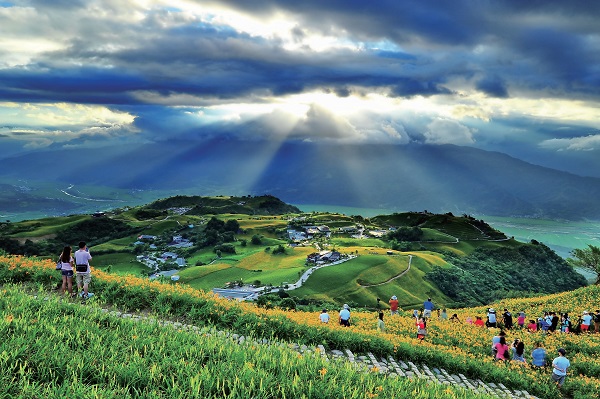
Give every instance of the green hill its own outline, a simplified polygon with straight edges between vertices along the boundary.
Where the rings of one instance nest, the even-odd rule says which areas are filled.
[[[65,244],[75,248],[80,239],[91,245],[94,266],[115,273],[148,276],[158,270],[177,270],[182,283],[206,291],[234,282],[273,287],[294,283],[313,265],[306,262],[310,253],[328,250],[359,257],[339,265],[315,270],[301,288],[288,292],[296,303],[350,302],[359,306],[374,307],[378,298],[399,297],[402,307],[419,306],[428,296],[447,306],[461,306],[482,304],[498,298],[564,291],[585,285],[584,279],[545,246],[519,242],[508,238],[482,221],[469,216],[439,215],[423,212],[398,213],[370,218],[323,212],[301,213],[294,207],[268,196],[223,197],[175,196],[137,207],[112,210],[102,215],[79,215],[0,224],[0,247],[9,253],[56,257]],[[288,229],[311,231],[312,238],[296,245],[287,234]],[[183,259],[184,267],[175,264],[175,260],[163,261],[164,253]],[[185,245],[173,244],[174,237],[186,241]],[[412,268],[407,271],[409,255],[413,256]]]

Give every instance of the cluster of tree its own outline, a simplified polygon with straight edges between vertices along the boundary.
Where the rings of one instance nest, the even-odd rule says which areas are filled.
[[[447,261],[454,266],[449,268],[436,267],[425,276],[439,287],[443,293],[455,301],[454,306],[476,306],[489,303],[502,298],[517,296],[528,296],[532,293],[553,293],[576,289],[586,285],[585,278],[574,270],[567,262],[546,246],[539,244],[524,244],[516,248],[502,247],[498,248],[482,247],[465,257],[461,257],[449,252],[445,254]]]
[[[62,251],[62,246],[58,246],[55,244],[50,243],[46,241],[34,242],[28,239],[22,244],[18,240],[3,236],[0,236],[0,250],[2,250],[9,254],[31,256],[50,255],[54,254],[58,255]]]
[[[415,226],[411,227],[407,227],[403,226],[393,231],[390,231],[387,235],[388,240],[403,241],[420,241],[423,236],[423,232],[421,228]]]
[[[232,219],[225,221],[212,217],[207,223],[203,230],[196,238],[196,245],[200,248],[220,245],[224,243],[230,243],[235,241],[235,234],[240,230],[239,221]]]
[[[600,247],[598,247],[588,244],[587,248],[582,248],[574,249],[570,254],[574,257],[567,260],[571,265],[583,268],[588,270],[596,274],[596,279],[595,284],[600,284]]]
[[[156,201],[149,205],[148,208],[157,209],[167,209],[177,207],[190,207],[188,214],[198,215],[222,213],[257,214],[274,214],[297,213],[302,212],[297,208],[288,204],[273,196],[269,195],[261,196],[221,197],[181,196],[176,196]]]
[[[142,208],[142,209],[137,210],[134,215],[139,220],[145,220],[152,219],[160,217],[164,217],[168,214],[166,210],[159,210],[146,208]]]
[[[282,289],[277,292],[279,293],[261,295],[255,302],[257,306],[269,309],[278,308],[286,310],[290,310],[294,309],[313,312],[324,309],[335,309],[335,304],[319,300],[303,298],[299,298],[295,296],[290,296],[289,293]]]

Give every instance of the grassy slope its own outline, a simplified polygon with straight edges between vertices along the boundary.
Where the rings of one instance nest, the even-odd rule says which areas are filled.
[[[386,302],[392,295],[396,295],[403,306],[420,306],[425,298],[430,296],[439,303],[449,300],[422,277],[431,270],[432,264],[442,264],[446,263],[438,256],[433,254],[410,253],[414,255],[410,271],[401,277],[385,284],[373,287],[366,287],[362,285],[380,283],[405,271],[408,265],[408,256],[362,255],[355,259],[336,266],[326,267],[318,270],[313,273],[304,286],[289,293],[301,297],[308,296],[312,298],[341,303],[350,302],[374,307],[378,297]]]
[[[200,340],[197,333],[112,317],[93,307],[74,306],[57,300],[38,300],[15,289],[10,289],[0,298],[1,364],[4,372],[0,378],[0,397],[46,398],[85,397],[119,398],[152,397],[171,399],[198,397],[207,398],[271,398],[276,397],[339,398],[392,397],[418,399],[446,398],[475,399],[474,393],[440,385],[427,386],[425,381],[381,377],[376,373],[358,373],[350,365],[327,362],[317,353],[300,354],[282,345],[257,345],[251,342],[239,345],[207,329]],[[80,341],[83,335],[86,339],[85,344]]]

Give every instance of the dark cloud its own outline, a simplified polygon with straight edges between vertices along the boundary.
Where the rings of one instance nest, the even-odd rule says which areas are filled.
[[[501,98],[505,98],[509,97],[507,88],[505,82],[501,79],[497,77],[493,76],[494,77],[487,77],[476,82],[476,88],[484,93],[489,96],[494,97]]]

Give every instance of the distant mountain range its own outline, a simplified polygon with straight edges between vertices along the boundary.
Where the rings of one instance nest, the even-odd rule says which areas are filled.
[[[350,145],[290,142],[239,141],[221,139],[204,142],[175,141],[130,147],[88,149],[52,150],[0,160],[0,179],[4,182],[25,179],[31,184],[52,181],[74,184],[110,187],[126,190],[137,189],[194,193],[198,195],[255,195],[270,194],[296,205],[317,204],[372,208],[401,211],[426,210],[438,213],[448,212],[505,216],[600,220],[600,179],[580,176],[530,164],[501,153],[451,145]],[[32,194],[6,186],[0,197],[0,212],[14,206],[20,195],[24,198]],[[30,202],[36,206],[46,206],[49,198]],[[55,199],[63,210],[69,197]]]

